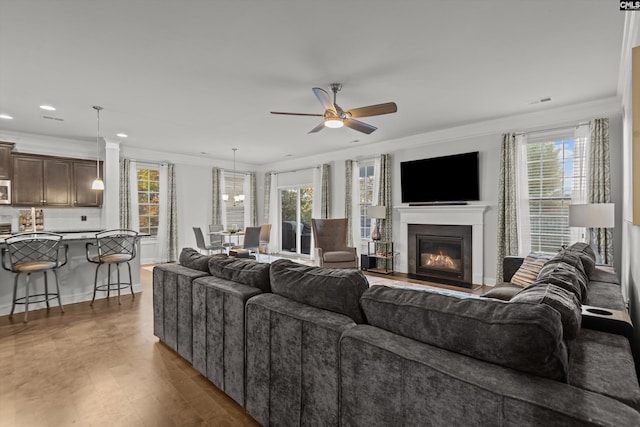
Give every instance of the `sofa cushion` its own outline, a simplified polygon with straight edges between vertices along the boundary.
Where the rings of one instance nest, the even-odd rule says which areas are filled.
[[[543,283],[536,283],[524,289],[510,300],[512,302],[535,303],[546,304],[558,311],[561,316],[561,320],[563,327],[563,335],[565,340],[572,340],[576,338],[580,330],[581,322],[582,318],[581,313],[581,305],[574,293],[553,284]]]
[[[372,286],[362,295],[361,304],[368,323],[374,326],[429,344],[485,361],[556,380],[566,381],[568,366],[568,356],[564,341],[560,313],[546,304],[508,303],[492,299],[463,299],[426,291],[393,288],[384,286]]]
[[[251,259],[228,257],[222,257],[212,256],[209,263],[209,272],[214,276],[249,286],[255,287],[265,292],[271,292],[269,273],[269,263],[261,263]]]
[[[575,292],[581,303],[586,303],[588,294],[588,289],[587,285],[589,280],[582,263],[580,256],[575,253],[563,250],[556,255],[543,266],[538,275],[537,281],[545,281],[550,282],[562,287],[567,283],[575,281],[579,290]]]
[[[270,269],[271,286],[274,293],[304,304],[346,315],[358,323],[364,323],[364,318],[359,303],[361,295],[369,286],[367,279],[360,270],[346,269],[330,269],[304,265],[285,259],[281,259],[273,262]]]
[[[578,254],[582,262],[584,269],[590,279],[595,270],[596,266],[596,257],[595,253],[589,244],[582,242],[578,242],[573,244],[566,248],[567,251],[572,252]]]
[[[536,279],[540,270],[547,261],[551,259],[555,255],[541,252],[530,252],[525,258],[522,264],[511,279],[511,283],[518,286],[525,287],[533,283]]]
[[[185,267],[204,272],[209,273],[208,261],[212,256],[204,255],[192,248],[182,248],[179,258],[179,264]],[[219,257],[225,257],[227,256],[224,254],[213,255]]]
[[[323,253],[323,258],[325,262],[346,262],[355,260],[355,255],[353,251],[333,251],[329,252]]]

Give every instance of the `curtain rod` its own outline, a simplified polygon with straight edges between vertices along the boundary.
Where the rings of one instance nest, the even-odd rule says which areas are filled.
[[[515,135],[525,135],[538,133],[542,133],[560,130],[562,130],[574,128],[574,129],[579,127],[585,125],[589,124],[589,122],[581,122],[574,125],[564,126],[539,130],[526,132],[516,132]]]
[[[282,171],[269,171],[264,173],[267,173],[283,174],[286,173],[293,173],[306,170],[318,169],[321,167],[319,166],[312,166],[312,167],[297,169],[288,170]]]

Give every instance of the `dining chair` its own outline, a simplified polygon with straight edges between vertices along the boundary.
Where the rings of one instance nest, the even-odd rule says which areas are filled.
[[[226,250],[233,245],[226,239],[224,234],[221,233],[224,231],[224,226],[221,224],[209,224],[209,228],[210,246],[213,246],[217,248],[222,247],[222,250]],[[220,250],[219,248],[215,250]]]
[[[107,292],[107,298],[109,298],[111,290],[116,290],[118,297],[118,304],[120,304],[120,290],[126,288],[130,288],[132,299],[135,299],[130,262],[136,257],[136,246],[139,233],[133,230],[119,229],[114,229],[96,233],[96,243],[89,242],[85,245],[86,249],[86,257],[89,262],[96,264],[93,296],[90,305],[93,305],[97,291]],[[100,267],[105,264],[108,266],[107,277],[107,284],[98,285],[98,275]],[[129,282],[121,282],[120,273],[120,264],[126,264],[128,268],[129,278]],[[117,275],[117,282],[111,282],[111,266],[115,264]]]
[[[271,260],[270,255],[271,253],[269,245],[270,242],[271,224],[262,224],[260,227],[259,248],[258,252],[261,254],[267,254],[269,261]]]
[[[22,233],[11,236],[5,240],[5,247],[1,249],[2,267],[6,270],[15,273],[13,292],[12,307],[9,317],[13,316],[16,303],[25,305],[24,323],[28,321],[29,303],[36,303],[45,302],[48,310],[50,300],[57,299],[60,309],[64,314],[64,308],[61,302],[57,271],[68,262],[68,245],[61,245],[62,235],[48,232],[35,232],[33,233]],[[44,293],[30,294],[31,273],[44,273]],[[26,272],[25,296],[17,298],[17,289],[20,276]],[[50,293],[48,287],[48,272],[52,272],[55,276],[56,293]],[[64,260],[60,261],[60,249],[64,249]]]
[[[260,239],[260,235],[261,227],[257,226],[255,227],[246,227],[245,229],[244,240],[242,248],[248,250],[250,254],[254,254],[257,260],[259,255]]]
[[[211,254],[211,251],[220,251],[226,248],[221,244],[211,244],[207,245],[205,242],[204,236],[200,227],[193,227],[194,232],[196,240],[196,245],[201,252],[205,250],[207,254]]]

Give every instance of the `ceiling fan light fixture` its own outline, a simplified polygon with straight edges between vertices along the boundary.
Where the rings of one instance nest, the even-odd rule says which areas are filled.
[[[344,124],[342,119],[338,118],[328,118],[330,119],[326,119],[324,123],[325,127],[334,128],[339,128],[343,127]]]

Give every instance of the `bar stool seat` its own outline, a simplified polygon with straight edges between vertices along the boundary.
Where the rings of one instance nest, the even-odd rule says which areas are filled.
[[[121,304],[120,295],[122,289],[130,288],[133,300],[135,297],[133,286],[130,262],[136,257],[136,242],[138,237],[138,233],[132,230],[118,229],[113,230],[109,230],[96,234],[96,243],[88,242],[86,245],[86,257],[89,262],[96,264],[93,296],[90,305],[94,303],[97,291],[107,292],[107,298],[109,298],[111,290],[117,291],[118,299],[118,304]],[[102,265],[108,265],[107,280],[107,284],[98,284],[98,276],[99,270]],[[124,263],[128,266],[129,282],[122,282],[120,276],[120,265]],[[111,282],[111,265],[115,265],[117,273],[117,282]],[[90,254],[94,246],[97,250],[97,254]]]
[[[50,300],[57,299],[62,313],[64,308],[61,302],[57,270],[67,263],[68,251],[68,245],[61,245],[62,235],[45,232],[35,232],[33,233],[22,233],[11,236],[5,240],[5,247],[1,249],[2,267],[6,270],[15,273],[12,306],[10,317],[12,317],[17,304],[25,305],[24,323],[28,321],[29,304],[45,302],[48,310]],[[44,276],[44,292],[33,294],[30,291],[31,274],[41,272]],[[20,276],[25,273],[27,274],[25,290],[25,295],[21,297],[16,296]],[[48,272],[53,272],[56,285],[56,292],[49,292],[48,283]],[[64,261],[59,260],[60,249],[64,249]]]

